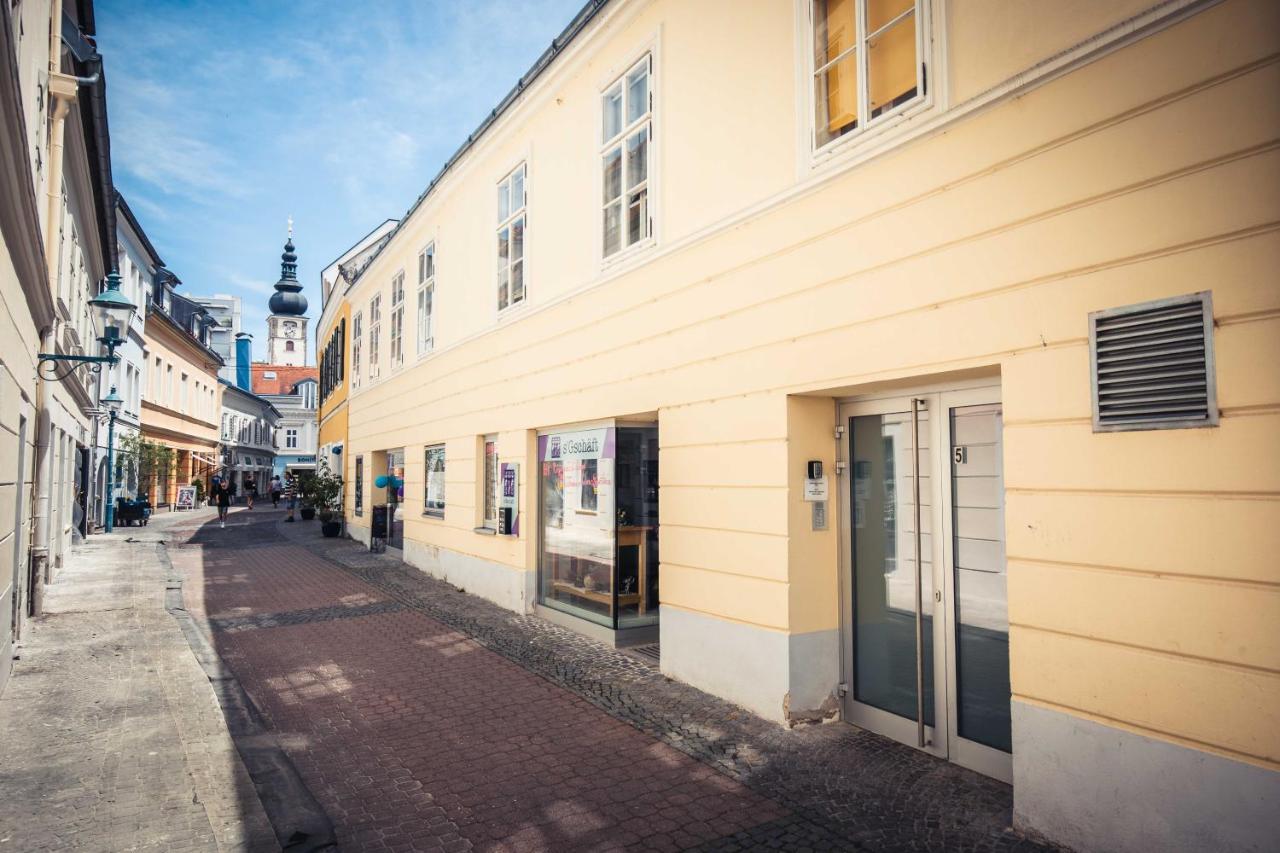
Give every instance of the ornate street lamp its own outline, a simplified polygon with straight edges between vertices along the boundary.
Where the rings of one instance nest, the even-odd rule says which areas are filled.
[[[114,492],[115,485],[114,446],[114,431],[116,419],[124,401],[117,393],[115,386],[112,386],[107,396],[100,401],[107,410],[109,419],[108,434],[107,483],[107,500],[105,510],[105,532],[111,533],[113,529],[115,497]]]
[[[137,307],[120,292],[120,275],[114,270],[107,277],[107,288],[88,303],[103,333],[98,339],[107,353],[101,356],[42,353],[38,355],[40,372],[44,378],[60,381],[70,375],[83,364],[91,365],[90,370],[95,373],[100,372],[103,364],[116,364],[118,360],[114,353],[116,348],[126,341],[128,326]],[[70,367],[59,367],[69,363]]]

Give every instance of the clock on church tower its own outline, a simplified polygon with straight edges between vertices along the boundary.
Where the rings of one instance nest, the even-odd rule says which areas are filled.
[[[307,328],[308,318],[304,316],[307,309],[307,301],[301,292],[302,287],[296,278],[297,257],[292,239],[292,220],[290,220],[288,238],[282,255],[281,278],[275,285],[275,292],[269,300],[270,315],[268,319],[268,359],[270,363],[291,366],[302,366],[307,364]]]

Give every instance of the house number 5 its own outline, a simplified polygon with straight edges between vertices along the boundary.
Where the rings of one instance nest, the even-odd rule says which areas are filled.
[[[953,448],[953,456],[955,464],[967,464],[967,447],[963,446],[957,446]]]

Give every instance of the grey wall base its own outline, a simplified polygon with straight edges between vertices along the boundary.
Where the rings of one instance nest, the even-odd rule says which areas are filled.
[[[1083,853],[1111,853],[1273,851],[1280,849],[1280,773],[1019,701],[1012,702],[1015,823]]]
[[[536,573],[464,554],[433,545],[421,543],[405,538],[402,559],[428,574],[518,613],[531,613],[534,600]]]
[[[765,718],[782,723],[833,717],[835,704],[831,699],[839,680],[839,636],[836,630],[798,634],[769,630],[669,606],[660,607],[661,667],[665,674],[740,705]],[[824,708],[832,709],[830,714],[818,710]]]

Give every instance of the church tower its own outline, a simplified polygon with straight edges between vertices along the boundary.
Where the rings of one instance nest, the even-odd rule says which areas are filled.
[[[292,220],[290,220],[287,239],[282,256],[281,277],[274,287],[276,291],[269,300],[270,315],[267,320],[268,326],[268,363],[276,365],[303,366],[307,364],[307,351],[308,341],[307,328],[308,318],[304,316],[307,309],[307,301],[301,292],[302,287],[296,278],[297,257],[292,239]]]

